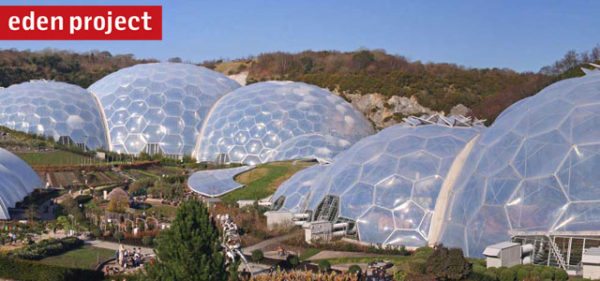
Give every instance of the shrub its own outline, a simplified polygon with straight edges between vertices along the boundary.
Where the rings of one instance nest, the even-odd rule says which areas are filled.
[[[262,251],[258,249],[253,251],[252,251],[251,255],[251,259],[255,262],[257,262],[261,261],[264,257],[264,255]]]
[[[395,272],[394,271],[393,280],[398,281],[406,281],[407,279],[407,273],[403,271],[399,270]]]
[[[40,241],[36,244],[32,244],[26,247],[19,250],[15,251],[15,256],[22,259],[33,260],[39,260],[44,258],[50,256],[58,255],[76,248],[83,246],[83,241],[75,237],[67,237],[62,239],[48,239]]]
[[[463,280],[470,274],[471,268],[471,264],[465,259],[461,249],[449,249],[440,245],[435,247],[433,252],[427,260],[427,264],[425,272],[436,277],[436,279],[447,280]]]
[[[348,272],[352,274],[354,274],[358,276],[362,274],[362,270],[360,266],[356,265],[351,265],[349,268]]]
[[[419,260],[415,260],[413,261],[409,261],[409,271],[412,273],[420,274],[424,274],[426,269],[426,263],[423,261]]]
[[[151,236],[144,236],[142,239],[142,244],[145,246],[149,246],[153,244],[153,237]]]
[[[294,268],[298,266],[300,262],[298,256],[294,255],[289,255],[286,259],[286,260],[292,268]]]
[[[530,270],[524,267],[518,267],[517,270],[517,280],[524,280],[530,276]]]
[[[329,272],[331,269],[331,265],[329,261],[327,260],[320,260],[318,264],[319,270],[323,272]]]
[[[556,281],[566,281],[570,278],[569,277],[566,271],[562,269],[557,268],[556,270],[555,268],[554,279]]]
[[[121,232],[115,232],[113,235],[113,237],[115,240],[120,241],[124,239],[124,234]]]
[[[499,281],[515,281],[515,277],[516,277],[515,271],[509,268],[505,268],[500,272],[499,277]]]
[[[487,280],[493,280],[493,281],[497,280],[499,276],[499,272],[498,268],[488,268],[486,271],[485,275]]]
[[[417,249],[415,251],[413,255],[416,258],[423,258],[425,259],[429,257],[433,252],[433,248],[425,246]]]
[[[488,269],[484,266],[480,264],[474,263],[473,266],[472,271],[469,277],[469,280],[476,281],[494,281],[496,280],[495,276],[490,276]]]
[[[541,279],[544,280],[553,280],[554,278],[554,271],[553,269],[549,267],[546,267],[542,270],[541,275]]]

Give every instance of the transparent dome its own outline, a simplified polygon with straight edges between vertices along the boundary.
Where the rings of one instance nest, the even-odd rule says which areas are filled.
[[[107,138],[103,119],[97,101],[91,93],[78,86],[60,82],[38,80],[14,85],[0,91],[0,125],[19,131],[53,137],[56,142],[83,145],[89,149],[107,148]]]
[[[325,202],[338,202],[337,219],[356,221],[359,239],[364,242],[408,246],[421,246],[426,245],[431,217],[443,182],[456,156],[472,138],[479,134],[480,129],[476,127],[451,127],[435,124],[412,127],[404,125],[397,125],[387,128],[375,135],[365,138],[337,156],[318,181],[314,184],[306,209],[313,212],[313,219],[318,220],[331,217],[322,210],[335,210],[336,208],[323,207]]]
[[[192,174],[187,180],[187,184],[190,189],[206,197],[218,197],[244,186],[234,180],[235,176],[253,168],[249,166],[239,167],[226,169],[208,170],[199,171]]]
[[[598,169],[600,165],[600,74],[594,73],[584,77],[565,80],[549,86],[536,95],[525,99],[509,107],[480,138],[469,155],[458,181],[451,191],[440,238],[445,245],[462,248],[470,256],[482,256],[482,252],[488,245],[507,240],[513,235],[525,233],[555,234],[586,231],[598,231],[600,227],[600,176]]]
[[[208,69],[189,64],[167,63],[153,63],[136,65],[128,68],[122,69],[103,78],[90,86],[89,90],[97,96],[101,103],[107,120],[112,151],[130,154],[137,154],[144,152],[151,154],[161,153],[175,156],[190,155],[193,150],[197,135],[210,108],[220,97],[234,89],[238,88],[239,84],[223,75]]]
[[[287,211],[294,213],[299,213],[305,210],[307,200],[312,188],[317,181],[319,177],[326,168],[328,166],[320,165],[314,165],[298,172],[289,179],[280,185],[275,193],[271,198],[272,205],[274,210]]]
[[[267,162],[288,160],[293,159],[320,159],[331,162],[335,155],[351,147],[352,143],[347,140],[326,135],[314,134],[308,134],[295,137],[281,144],[267,161]]]
[[[227,94],[216,103],[205,123],[196,148],[196,158],[200,161],[213,161],[222,155],[227,155],[230,161],[253,165],[287,157],[304,158],[315,156],[330,157],[348,145],[374,132],[368,120],[349,103],[321,88],[303,83],[293,82],[261,82],[244,87]],[[319,151],[319,147],[311,146],[313,142],[326,142],[325,150]],[[298,150],[292,145],[286,145],[286,141],[304,146],[302,151]],[[327,135],[338,140],[329,143]]]
[[[7,150],[0,148],[0,219],[10,219],[8,208],[14,208],[17,202],[21,201],[35,189],[42,187],[42,183],[39,177],[31,168],[28,164]]]

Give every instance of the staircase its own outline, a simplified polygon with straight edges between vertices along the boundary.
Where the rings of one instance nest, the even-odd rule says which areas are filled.
[[[555,244],[553,239],[549,236],[546,236],[548,240],[548,244],[551,252],[553,254],[557,261],[559,267],[566,271],[567,269],[566,263],[562,254],[560,250],[556,244]]]
[[[326,196],[321,204],[320,204],[316,219],[318,221],[333,221],[335,218],[337,214],[338,204],[339,200],[338,197],[332,196]]]

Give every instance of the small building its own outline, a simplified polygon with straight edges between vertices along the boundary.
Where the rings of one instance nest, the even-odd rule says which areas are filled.
[[[595,280],[600,279],[600,247],[595,247],[584,250],[582,257],[583,277],[589,279]]]
[[[267,226],[269,230],[272,230],[278,227],[283,226],[292,226],[294,222],[293,221],[293,215],[291,212],[273,211],[267,211],[264,215],[266,216],[267,222]]]
[[[304,225],[305,235],[305,241],[310,244],[313,242],[329,242],[332,238],[333,228],[333,224],[329,221],[315,221]]]
[[[521,244],[512,242],[502,242],[497,244],[491,245],[485,248],[483,254],[486,258],[486,264],[488,268],[493,267],[510,267],[521,264],[522,261]]]

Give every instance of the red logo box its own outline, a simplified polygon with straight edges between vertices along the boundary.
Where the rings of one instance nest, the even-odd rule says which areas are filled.
[[[0,40],[162,40],[162,6],[0,6]]]

